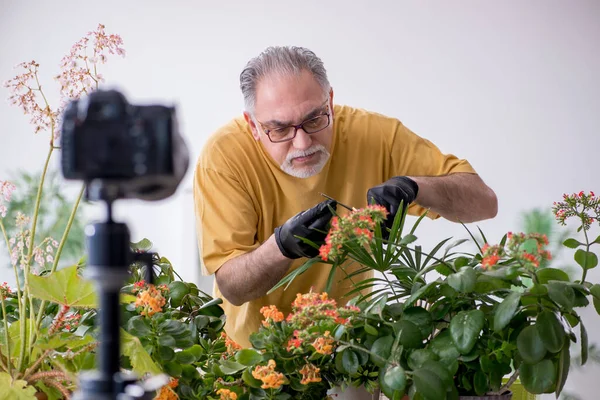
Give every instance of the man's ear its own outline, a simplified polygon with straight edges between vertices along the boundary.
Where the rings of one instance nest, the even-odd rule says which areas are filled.
[[[329,106],[332,118],[334,115],[334,110],[333,103],[334,91],[332,87],[331,86],[329,93]]]
[[[260,134],[256,125],[252,117],[249,113],[245,111],[244,113],[244,117],[246,121],[250,127],[254,138],[258,141],[260,138]]]

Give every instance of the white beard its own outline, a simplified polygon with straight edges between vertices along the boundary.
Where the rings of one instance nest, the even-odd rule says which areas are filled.
[[[296,150],[288,153],[284,162],[279,166],[283,171],[292,176],[299,178],[307,178],[315,175],[319,173],[325,165],[331,154],[325,149],[325,147],[319,144],[316,144],[305,150]],[[314,155],[318,157],[318,161],[315,165],[301,167],[299,168],[293,166],[292,161],[294,158],[307,156],[314,153],[318,153]]]

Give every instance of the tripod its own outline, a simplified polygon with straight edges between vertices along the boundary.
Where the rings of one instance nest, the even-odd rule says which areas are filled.
[[[89,256],[84,275],[94,281],[99,297],[99,342],[97,364],[97,370],[87,371],[80,374],[78,390],[73,395],[73,400],[151,400],[154,396],[154,392],[170,381],[166,375],[159,375],[142,382],[138,381],[136,375],[120,372],[120,324],[119,293],[128,275],[128,266],[135,261],[146,262],[147,282],[152,284],[152,253],[135,253],[130,250],[130,233],[127,224],[113,221],[112,216],[112,205],[117,196],[110,196],[110,187],[101,186],[94,196],[105,202],[107,206],[107,220],[87,226],[85,230]]]

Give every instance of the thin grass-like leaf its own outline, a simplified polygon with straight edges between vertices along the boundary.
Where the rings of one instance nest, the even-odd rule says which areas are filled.
[[[482,252],[480,244],[478,242],[474,236],[471,232],[466,226],[465,224],[461,222],[461,223],[477,246],[480,252]]]
[[[308,270],[314,264],[321,261],[317,258],[312,258],[302,265],[288,274],[283,278],[274,286],[266,293],[269,294],[286,284],[285,291],[294,279],[302,274]],[[333,271],[336,267],[334,264],[332,268]]]

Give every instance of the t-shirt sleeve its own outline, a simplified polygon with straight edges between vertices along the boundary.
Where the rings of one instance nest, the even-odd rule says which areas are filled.
[[[440,149],[430,141],[416,134],[404,125],[398,121],[395,125],[392,147],[391,158],[392,176],[402,175],[407,176],[442,176],[457,173],[471,173],[475,174],[476,172],[469,162],[454,155],[442,153]],[[408,212],[412,215],[421,215],[426,209],[414,203],[409,208]],[[429,210],[427,216],[433,219],[439,218],[439,214]]]
[[[258,217],[249,194],[231,173],[208,168],[200,164],[196,167],[194,179],[194,197],[196,221],[200,258],[204,274],[213,274],[227,261],[256,249],[260,244],[257,239],[256,230]]]

